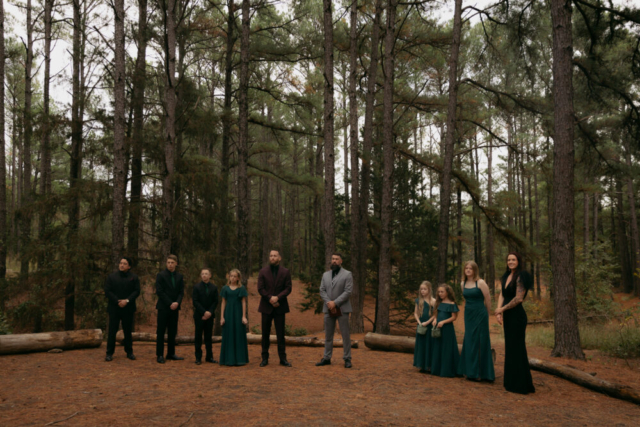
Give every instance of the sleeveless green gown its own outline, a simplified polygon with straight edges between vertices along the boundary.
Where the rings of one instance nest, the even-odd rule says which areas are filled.
[[[434,338],[432,341],[433,346],[432,355],[431,374],[443,377],[456,377],[460,356],[453,322],[445,324],[442,328],[442,333],[440,338]],[[437,321],[439,322],[450,318],[454,312],[460,311],[455,303],[440,303],[438,307]]]
[[[225,323],[222,328],[222,341],[219,365],[236,366],[244,365],[248,363],[248,346],[246,334],[246,327],[242,323],[242,298],[249,296],[245,287],[243,286],[233,290],[228,286],[224,286],[221,292],[221,297],[226,299],[226,304],[224,315]]]
[[[477,286],[477,280],[474,288],[464,288],[463,293],[466,302],[464,314],[465,332],[460,361],[458,368],[458,375],[463,375],[470,379],[478,379],[490,381],[495,381],[495,375],[491,348],[488,313],[484,303],[484,296],[481,290]]]
[[[427,331],[424,335],[416,333],[416,338],[415,345],[413,366],[425,370],[429,370],[431,367],[431,348],[432,346],[431,341],[432,339],[431,334],[432,326],[430,323],[427,327]],[[431,317],[430,310],[430,306],[425,301],[422,315],[420,318],[421,323],[426,321]],[[414,300],[417,306],[419,303],[419,299]]]

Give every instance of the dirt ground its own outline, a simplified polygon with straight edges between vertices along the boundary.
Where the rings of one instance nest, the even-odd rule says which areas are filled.
[[[443,425],[606,425],[629,426],[638,425],[640,406],[604,396],[555,377],[533,371],[536,394],[523,396],[505,392],[502,386],[504,347],[497,333],[492,338],[497,354],[495,383],[472,383],[460,378],[446,379],[418,373],[412,366],[412,354],[375,352],[365,348],[362,334],[351,338],[361,340],[360,348],[353,350],[353,369],[346,370],[341,363],[342,349],[335,349],[332,366],[314,367],[322,355],[322,348],[289,347],[287,353],[293,368],[279,367],[274,346],[270,365],[260,369],[260,346],[249,345],[250,363],[243,367],[222,367],[215,364],[194,365],[193,346],[179,346],[176,352],[186,360],[159,365],[155,361],[155,349],[152,343],[133,343],[137,361],[126,360],[123,349],[118,346],[113,363],[103,362],[105,348],[70,351],[57,354],[41,353],[1,357],[0,426],[42,425],[72,417],[54,425],[174,425],[423,425],[428,422]],[[640,389],[640,363],[609,358],[589,351],[590,360],[585,362],[557,359],[552,360],[594,373],[601,378],[623,383]],[[294,309],[287,317],[287,323],[295,327],[305,327],[312,334],[322,337],[322,316],[307,312],[301,313]],[[250,284],[250,325],[258,324],[256,286]],[[181,319],[180,334],[193,334],[193,324],[186,309]],[[549,359],[548,349],[529,348],[530,356]],[[301,301],[300,284],[296,282],[290,302],[295,306]],[[155,319],[151,315],[149,324],[139,326],[138,330],[153,332]],[[464,323],[460,318],[455,325],[460,339]],[[214,355],[220,351],[220,344],[214,346]]]

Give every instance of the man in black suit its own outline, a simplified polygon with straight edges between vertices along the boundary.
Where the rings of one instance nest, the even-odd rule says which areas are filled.
[[[215,312],[218,302],[218,292],[216,287],[210,280],[212,275],[209,268],[203,268],[200,273],[201,281],[194,286],[192,299],[194,307],[195,339],[195,350],[196,364],[200,366],[202,355],[202,336],[204,331],[204,340],[206,352],[205,362],[216,363],[213,357],[212,348],[212,335]]]
[[[124,335],[124,346],[127,357],[131,360],[136,360],[132,348],[132,332],[134,316],[136,309],[135,299],[140,295],[140,285],[138,276],[130,272],[131,266],[131,260],[124,256],[119,263],[119,271],[111,273],[107,278],[104,287],[105,294],[108,300],[108,309],[109,319],[106,361],[111,361],[115,348],[116,334],[121,322]]]
[[[260,365],[262,368],[268,364],[270,340],[270,334],[272,322],[275,324],[278,352],[280,360],[280,364],[287,367],[291,367],[291,364],[287,361],[285,349],[285,314],[290,312],[287,297],[292,292],[292,286],[291,275],[288,269],[280,266],[281,258],[280,254],[278,250],[271,250],[269,257],[270,264],[259,271],[257,288],[261,298],[258,311],[262,314],[262,361]]]
[[[156,306],[157,312],[157,329],[156,354],[158,363],[165,363],[164,352],[164,335],[166,330],[168,330],[168,346],[166,359],[171,360],[185,360],[175,355],[175,340],[177,333],[180,306],[184,295],[184,282],[183,277],[180,273],[176,272],[177,262],[177,257],[174,255],[168,255],[166,262],[166,269],[158,273],[156,279],[156,293],[158,297],[158,301]]]

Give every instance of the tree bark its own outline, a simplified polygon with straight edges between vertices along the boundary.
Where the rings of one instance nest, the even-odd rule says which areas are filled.
[[[490,291],[492,295],[495,295],[495,282],[496,278],[495,273],[494,244],[494,230],[492,225],[487,220],[487,243],[486,282],[489,286]],[[493,208],[493,188],[492,165],[492,145],[493,139],[490,137],[487,159],[487,204],[488,208]]]
[[[332,255],[335,251],[335,187],[334,139],[334,90],[333,35],[332,0],[323,0],[324,55],[324,67],[323,71],[324,81],[324,110],[323,114],[324,164],[325,169],[324,184],[323,216],[322,220],[325,249],[325,269],[329,268]]]
[[[383,160],[382,183],[381,214],[380,250],[379,267],[379,280],[376,321],[376,333],[390,334],[390,294],[392,277],[391,248],[393,238],[392,233],[393,187],[394,151],[393,147],[394,137],[393,129],[394,121],[393,107],[394,85],[394,72],[395,60],[394,51],[396,11],[398,0],[388,0],[386,30],[384,42],[385,48],[383,65],[385,77],[383,91]]]
[[[148,38],[147,33],[147,0],[138,0],[138,30],[136,35],[137,41],[137,54],[133,79],[133,91],[132,100],[133,116],[131,170],[131,192],[129,210],[128,233],[128,242],[127,247],[129,255],[133,258],[134,265],[138,263],[140,238],[139,230],[142,211],[142,157],[144,137],[144,100],[146,84],[146,51]]]
[[[640,237],[638,229],[634,186],[632,177],[627,177],[627,195],[629,207],[629,216],[631,244],[632,251],[631,256],[631,269],[633,276],[633,288],[634,292],[637,296],[640,295],[640,279],[638,275],[640,272]],[[629,144],[625,140],[625,150],[627,167],[632,168],[630,148]]]
[[[176,134],[175,128],[176,120],[176,80],[175,76],[176,68],[176,29],[177,25],[176,16],[176,0],[164,0],[162,4],[164,23],[164,61],[165,73],[164,106],[165,123],[164,136],[164,151],[165,159],[163,167],[162,234],[161,239],[162,255],[165,259],[171,252],[173,220],[174,185]]]
[[[8,234],[7,229],[7,224],[6,165],[5,140],[5,55],[4,32],[4,0],[0,0],[0,101],[0,132],[0,280],[4,279],[6,275],[7,241]],[[13,126],[15,129],[15,122]]]
[[[27,39],[26,46],[25,79],[25,94],[23,116],[24,135],[23,146],[23,173],[21,197],[21,206],[22,210],[20,214],[21,222],[21,253],[20,255],[21,267],[20,275],[22,280],[26,280],[29,273],[29,265],[30,259],[28,255],[28,248],[30,240],[31,226],[31,214],[28,206],[31,201],[31,173],[32,175],[31,161],[32,115],[33,43],[33,33],[32,4],[31,0],[27,0],[26,11]]]
[[[250,226],[249,217],[250,213],[249,196],[248,157],[248,98],[250,47],[249,43],[250,23],[250,9],[249,0],[243,0],[242,7],[241,55],[238,97],[239,110],[238,125],[239,132],[237,153],[238,159],[238,181],[237,260],[242,276],[243,286],[247,284],[250,272],[249,255],[249,240]]]
[[[633,292],[634,284],[633,265],[629,250],[629,243],[627,239],[627,233],[625,225],[624,210],[624,201],[622,184],[620,180],[616,178],[615,199],[617,202],[617,215],[618,217],[616,233],[618,237],[619,256],[621,267],[621,279],[624,292],[629,293]]]
[[[570,0],[551,0],[551,9],[553,32],[553,58],[554,134],[553,212],[550,251],[554,290],[555,345],[552,353],[553,357],[584,358],[579,336],[575,282],[574,200],[574,117],[572,75],[572,8]]]
[[[440,190],[440,207],[438,241],[438,283],[442,283],[446,282],[447,265],[447,252],[449,237],[449,227],[451,196],[451,184],[455,137],[455,129],[458,85],[457,74],[458,62],[461,39],[461,30],[462,22],[461,18],[462,0],[455,0],[454,20],[453,29],[453,37],[449,62],[449,91],[446,127],[446,131],[444,143],[444,149],[442,179]]]
[[[114,143],[113,148],[114,152],[113,187],[112,232],[111,262],[114,267],[118,264],[120,258],[123,254],[124,246],[124,208],[126,187],[125,164],[125,81],[126,77],[125,70],[125,38],[124,25],[125,15],[124,0],[114,0],[113,6],[114,12]]]

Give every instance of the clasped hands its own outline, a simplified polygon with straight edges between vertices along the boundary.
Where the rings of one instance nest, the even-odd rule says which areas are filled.
[[[125,299],[123,300],[118,300],[118,304],[120,308],[124,308],[128,303],[129,302]]]
[[[272,296],[269,301],[274,307],[278,307],[279,305],[278,300],[279,300],[277,296]]]
[[[333,313],[335,313],[336,309],[336,305],[334,301],[330,301],[326,303],[329,310]]]
[[[498,322],[501,326],[503,323],[503,314],[502,316],[503,309],[501,308],[497,308],[495,311],[495,315]]]

